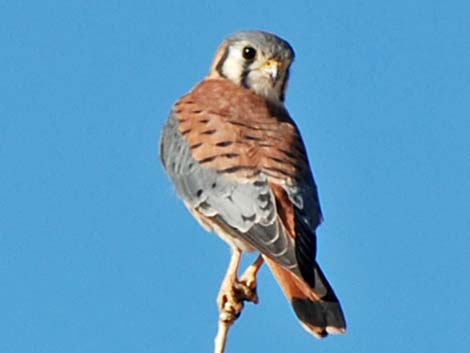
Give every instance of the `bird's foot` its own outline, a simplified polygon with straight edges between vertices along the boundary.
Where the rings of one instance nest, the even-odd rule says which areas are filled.
[[[253,302],[254,304],[258,304],[259,300],[257,293],[257,280],[256,276],[261,264],[258,260],[256,262],[247,268],[236,285],[240,286],[240,290],[243,294],[246,301]]]
[[[220,313],[220,319],[225,322],[230,323],[234,322],[240,315],[243,309],[245,301],[256,303],[258,302],[258,297],[256,291],[256,281],[247,280],[243,276],[241,280],[236,280],[228,281],[222,285],[217,300]]]

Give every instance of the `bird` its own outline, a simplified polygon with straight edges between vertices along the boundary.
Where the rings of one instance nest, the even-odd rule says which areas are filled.
[[[316,260],[317,245],[315,232],[323,219],[318,193],[300,131],[284,105],[291,66],[295,56],[293,48],[287,41],[269,32],[254,30],[237,32],[226,37],[216,52],[208,75],[174,104],[162,132],[160,143],[160,159],[176,191],[190,212],[206,230],[215,233],[231,247],[231,259],[217,298],[219,310],[233,314],[232,321],[240,314],[244,301],[257,302],[257,272],[266,261],[302,326],[317,338],[346,332],[346,322],[340,302]],[[238,275],[241,257],[244,252],[255,252],[260,255],[242,276]]]

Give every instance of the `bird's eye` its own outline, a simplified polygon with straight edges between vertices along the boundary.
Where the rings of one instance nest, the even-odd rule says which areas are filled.
[[[252,60],[254,59],[256,55],[256,51],[253,47],[247,46],[248,47],[244,47],[243,50],[242,54],[244,59],[247,60]]]

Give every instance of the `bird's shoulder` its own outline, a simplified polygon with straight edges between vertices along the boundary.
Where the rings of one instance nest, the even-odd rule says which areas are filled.
[[[203,166],[217,170],[219,173],[246,178],[256,177],[261,172],[276,179],[283,181],[294,178],[308,166],[304,145],[297,127],[284,106],[274,104],[250,90],[223,79],[206,79],[200,83],[178,101],[173,108],[173,113],[177,120],[179,132],[187,142],[196,161]]]

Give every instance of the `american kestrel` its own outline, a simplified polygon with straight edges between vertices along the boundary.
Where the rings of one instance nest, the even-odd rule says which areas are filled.
[[[303,142],[298,129],[284,106],[285,95],[294,51],[286,41],[273,34],[259,31],[244,31],[228,36],[217,51],[208,76],[173,106],[161,138],[161,161],[178,193],[191,213],[205,228],[214,232],[231,246],[232,257],[218,297],[219,310],[231,309],[235,317],[240,312],[244,301],[256,301],[256,274],[262,264],[266,261],[304,328],[317,337],[323,337],[330,333],[344,333],[346,325],[340,304],[333,290],[316,261],[316,229],[323,220],[316,185],[314,181]],[[241,253],[255,251],[261,254],[240,279],[237,275]]]

